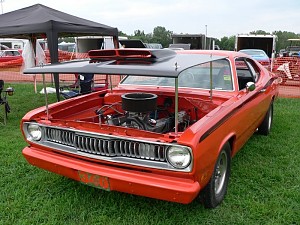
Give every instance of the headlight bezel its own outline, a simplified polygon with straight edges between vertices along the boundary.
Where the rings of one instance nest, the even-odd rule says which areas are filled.
[[[183,170],[191,166],[192,162],[192,153],[190,148],[185,146],[177,145],[171,145],[173,146],[169,146],[166,152],[166,158],[169,164],[176,169]],[[183,158],[183,160],[178,160],[178,156]],[[178,162],[181,161],[183,165],[179,165]],[[176,158],[177,156],[177,160],[174,158]],[[175,162],[177,161],[177,163]]]
[[[27,123],[26,130],[26,135],[28,140],[35,141],[40,141],[42,139],[43,133],[42,127],[39,124],[35,123],[29,123],[28,125]]]

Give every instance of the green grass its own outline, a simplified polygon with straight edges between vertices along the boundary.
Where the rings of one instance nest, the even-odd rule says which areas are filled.
[[[21,134],[19,126],[22,116],[28,111],[44,104],[44,95],[33,93],[33,84],[12,84],[16,90],[15,95],[9,98],[12,111],[9,115],[9,120],[6,126],[0,124],[0,224],[114,224],[228,224],[279,224],[300,224],[300,99],[278,99],[275,104],[273,129],[269,137],[254,135],[232,161],[232,173],[227,195],[223,203],[217,208],[213,210],[204,209],[202,205],[197,202],[185,205],[114,192],[108,192],[90,187],[52,173],[39,169],[28,164],[21,154],[22,148],[27,145]],[[50,101],[55,101],[55,95],[50,95]]]

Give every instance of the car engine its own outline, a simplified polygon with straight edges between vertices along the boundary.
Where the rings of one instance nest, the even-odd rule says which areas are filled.
[[[121,96],[122,101],[120,102],[109,105],[105,105],[100,108],[96,112],[99,116],[99,121],[106,124],[110,125],[126,127],[154,132],[159,133],[165,133],[174,131],[175,123],[175,115],[169,110],[173,103],[172,98],[165,98],[162,106],[157,106],[157,95],[150,93],[126,93]],[[178,130],[183,131],[189,126],[190,120],[189,116],[186,111],[178,111]],[[107,113],[108,109],[109,112],[114,111],[114,113]],[[122,110],[119,110],[121,104]]]

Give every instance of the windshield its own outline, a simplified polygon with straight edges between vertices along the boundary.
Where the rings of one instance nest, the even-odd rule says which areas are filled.
[[[225,58],[221,60],[217,60],[210,63],[210,62],[195,66],[185,70],[179,75],[178,82],[179,87],[188,88],[210,89],[210,68],[212,68],[212,88],[216,90],[233,90],[232,79],[232,75],[229,63]],[[175,85],[174,78],[163,77],[159,77],[139,76],[128,75],[122,82],[121,84],[132,85],[142,85],[161,86],[174,87]]]

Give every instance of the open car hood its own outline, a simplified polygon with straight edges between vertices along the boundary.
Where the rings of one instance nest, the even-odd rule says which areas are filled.
[[[141,58],[128,59],[111,57],[104,60],[86,60],[76,61],[54,64],[31,68],[24,70],[24,74],[60,73],[69,74],[78,73],[82,74],[89,73],[99,74],[122,75],[156,76],[157,77],[170,77],[177,78],[181,72],[191,67],[216,60],[223,59],[227,57],[205,54],[176,54],[174,51],[168,50],[170,54],[161,54],[166,52],[166,50],[152,50],[146,49],[149,53],[153,54],[153,58],[149,59]],[[117,50],[109,50],[112,51],[119,51]]]

